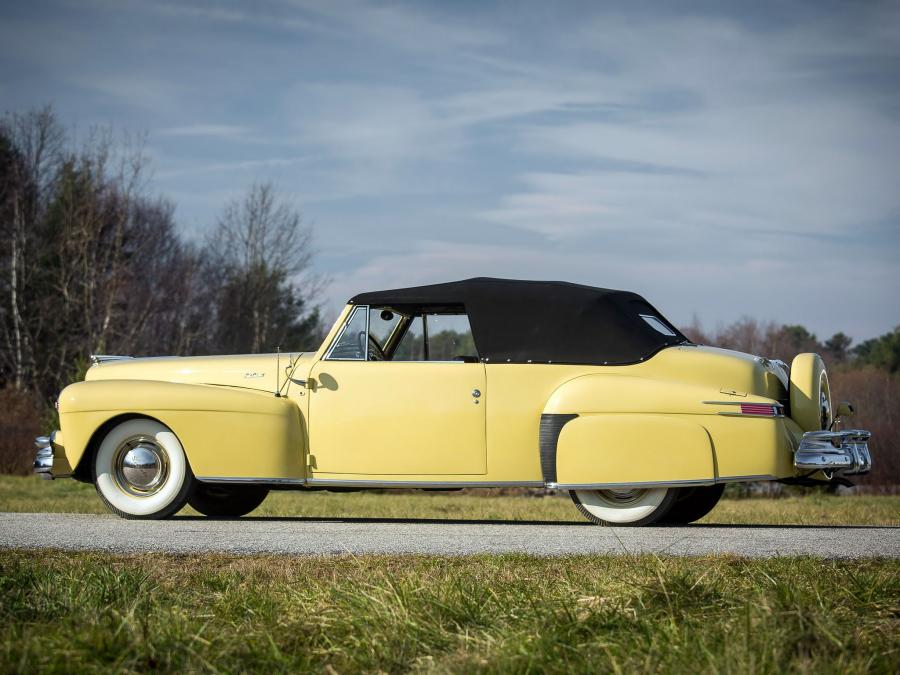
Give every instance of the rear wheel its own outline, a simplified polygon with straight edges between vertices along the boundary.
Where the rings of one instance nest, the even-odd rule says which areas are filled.
[[[145,418],[138,418],[123,422],[110,430],[101,442],[93,459],[93,477],[97,492],[109,509],[121,517],[129,519],[162,519],[173,515],[184,506],[194,481],[183,447],[173,432],[160,422]]]
[[[635,488],[629,489],[580,490],[571,491],[570,495],[576,507],[587,519],[597,524],[615,526],[627,525],[632,526],[649,525],[661,521],[673,506],[678,495],[676,488]]]
[[[191,507],[206,516],[224,518],[235,518],[248,514],[259,506],[265,499],[269,492],[267,488],[254,485],[226,486],[198,482],[188,500]]]
[[[672,508],[660,522],[670,524],[687,524],[697,521],[712,511],[719,501],[724,491],[725,484],[702,486],[691,488],[683,488],[678,490],[679,494]]]

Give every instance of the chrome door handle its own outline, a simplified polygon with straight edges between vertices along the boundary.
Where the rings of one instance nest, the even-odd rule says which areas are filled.
[[[474,389],[473,388],[472,395],[474,398],[478,398],[481,396],[481,392],[478,388]]]

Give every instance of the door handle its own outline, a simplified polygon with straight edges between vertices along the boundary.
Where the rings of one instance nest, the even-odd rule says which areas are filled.
[[[472,394],[473,397],[477,399],[478,398],[481,396],[481,392],[480,390],[476,388],[477,389],[473,389]]]

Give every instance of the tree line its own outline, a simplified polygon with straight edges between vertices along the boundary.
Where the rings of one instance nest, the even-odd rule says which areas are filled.
[[[312,273],[312,232],[292,205],[279,200],[270,184],[253,184],[244,195],[224,205],[209,234],[199,241],[189,241],[178,231],[172,202],[148,191],[147,164],[139,145],[108,130],[93,131],[81,142],[72,138],[49,107],[7,116],[0,121],[0,385],[48,402],[84,369],[89,353],[189,355],[223,353],[254,353],[282,346],[293,349],[314,347],[322,329],[316,302],[321,285]]]
[[[856,346],[852,346],[852,339],[841,331],[822,341],[802,325],[787,325],[774,322],[762,322],[750,317],[746,317],[713,331],[704,329],[696,317],[691,325],[680,330],[695,343],[713,345],[724,348],[783,360],[789,365],[798,353],[813,352],[820,354],[829,366],[860,368],[871,367],[881,369],[893,374],[900,372],[900,326],[881,336],[866,340]]]
[[[319,345],[324,331],[316,304],[323,284],[313,273],[312,232],[293,205],[278,199],[271,185],[258,183],[222,207],[207,235],[197,240],[186,239],[177,226],[172,202],[148,190],[147,163],[138,144],[101,129],[79,141],[66,131],[50,107],[4,116],[0,122],[0,472],[30,472],[31,437],[52,425],[52,402],[63,387],[83,375],[90,354],[189,355],[311,349]],[[855,401],[861,411],[852,424],[873,430],[874,470],[866,483],[900,485],[900,328],[857,345],[841,332],[821,341],[804,327],[743,319],[710,332],[697,321],[681,330],[693,341],[784,360],[788,365],[797,353],[812,351],[825,356],[835,398]],[[448,343],[460,337],[447,334]]]

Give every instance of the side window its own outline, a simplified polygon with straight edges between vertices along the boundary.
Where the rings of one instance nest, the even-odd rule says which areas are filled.
[[[394,352],[392,361],[475,361],[478,357],[467,314],[426,313],[413,316],[402,339]]]
[[[428,360],[439,361],[462,360],[477,360],[477,354],[467,314],[427,314]]]
[[[369,334],[376,342],[378,347],[384,349],[388,340],[396,328],[400,321],[401,315],[389,309],[381,308],[372,308],[369,313]]]
[[[414,316],[400,342],[394,352],[392,359],[394,361],[420,361],[424,360],[424,349],[425,345],[424,341],[423,320],[421,316]]]
[[[328,353],[326,359],[347,360],[365,360],[367,352],[367,321],[368,307],[356,307],[348,322]]]

